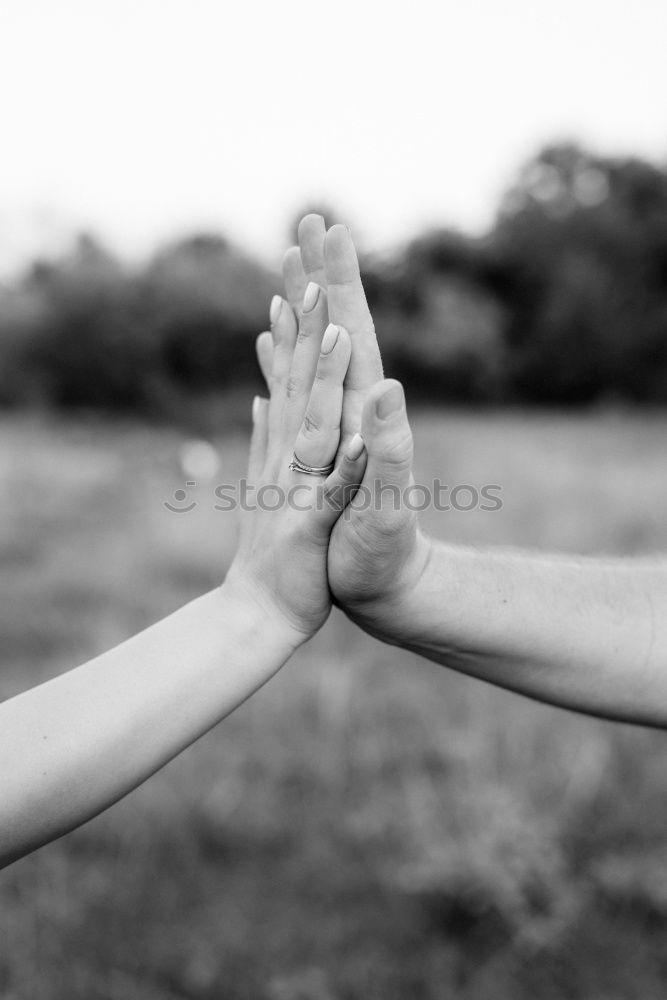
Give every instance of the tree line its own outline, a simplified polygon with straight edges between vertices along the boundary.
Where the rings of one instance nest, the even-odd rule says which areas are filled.
[[[388,373],[403,380],[414,397],[445,403],[578,405],[610,400],[650,404],[667,402],[667,170],[639,159],[600,157],[573,144],[546,148],[522,167],[500,203],[494,225],[482,238],[440,228],[425,233],[389,257],[363,258],[364,278]],[[268,302],[280,285],[277,276],[220,236],[203,234],[162,247],[142,268],[128,268],[90,236],[81,236],[70,252],[57,260],[36,262],[0,294],[0,404],[92,408],[169,414],[182,399],[217,393],[239,383],[259,383],[253,348],[255,335],[266,327]]]

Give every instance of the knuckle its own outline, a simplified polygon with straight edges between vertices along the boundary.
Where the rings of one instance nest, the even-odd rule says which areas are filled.
[[[322,428],[322,421],[319,415],[315,414],[312,410],[308,410],[304,416],[303,425],[303,431],[306,436],[311,437],[318,435]]]
[[[413,457],[413,442],[411,434],[406,434],[387,443],[382,449],[382,460],[400,469],[408,468],[412,465]]]
[[[301,381],[296,375],[289,375],[286,380],[285,388],[287,399],[292,399],[300,394],[301,386]]]

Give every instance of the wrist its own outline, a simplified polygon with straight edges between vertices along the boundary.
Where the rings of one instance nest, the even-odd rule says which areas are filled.
[[[343,607],[346,613],[367,632],[382,641],[396,645],[407,645],[414,630],[420,599],[419,595],[423,587],[434,544],[431,538],[417,530],[412,548],[399,570],[394,574],[391,584],[383,589],[382,593],[352,601],[346,601]]]
[[[247,578],[233,566],[218,589],[218,593],[224,616],[236,627],[261,640],[265,640],[275,645],[276,649],[286,651],[285,660],[311,636],[292,621],[274,604],[258,583]]]

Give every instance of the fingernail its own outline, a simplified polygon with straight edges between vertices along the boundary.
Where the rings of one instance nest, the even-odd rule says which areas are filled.
[[[303,312],[306,313],[311,311],[315,306],[318,300],[320,291],[320,286],[313,282],[309,282],[304,295],[303,302]]]
[[[336,345],[340,332],[339,327],[333,324],[329,324],[324,334],[321,344],[321,354],[326,355],[330,354]]]
[[[355,462],[361,455],[365,447],[363,439],[359,433],[355,433],[355,434],[348,445],[345,453],[347,458],[352,462]]]
[[[401,385],[395,385],[388,389],[379,399],[376,404],[376,410],[377,416],[381,419],[385,419],[400,409],[403,404],[403,391]]]
[[[270,321],[273,326],[277,322],[282,306],[282,296],[275,294],[271,302],[270,311]]]

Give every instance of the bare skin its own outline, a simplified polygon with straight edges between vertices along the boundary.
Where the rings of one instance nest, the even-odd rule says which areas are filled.
[[[326,571],[328,539],[341,508],[312,503],[320,489],[336,492],[360,480],[363,464],[360,454],[344,460],[326,481],[288,469],[295,447],[309,464],[325,467],[333,460],[339,445],[344,378],[350,358],[350,340],[344,330],[327,327],[325,296],[301,319],[297,346],[297,319],[287,303],[272,325],[275,356],[285,362],[272,378],[270,400],[255,399],[248,479],[256,488],[271,485],[298,492],[299,505],[245,511],[237,555],[223,585],[101,656],[1,704],[0,712],[0,867],[79,826],[131,791],[260,688],[325,621],[332,606]]]
[[[632,560],[571,559],[509,550],[480,550],[437,543],[420,533],[416,514],[383,490],[381,504],[352,509],[335,526],[329,542],[328,575],[333,598],[359,626],[384,641],[405,647],[444,665],[544,701],[592,714],[655,726],[667,726],[667,565],[664,559]],[[395,486],[399,496],[412,481],[413,440],[400,384],[382,380],[377,341],[362,286],[352,239],[346,227],[335,226],[325,234],[321,217],[307,216],[299,226],[299,247],[290,248],[283,263],[287,295],[295,302],[314,278],[328,290],[330,317],[350,332],[352,356],[345,387],[343,425],[349,435],[360,428],[368,457],[362,485],[371,488]]]

